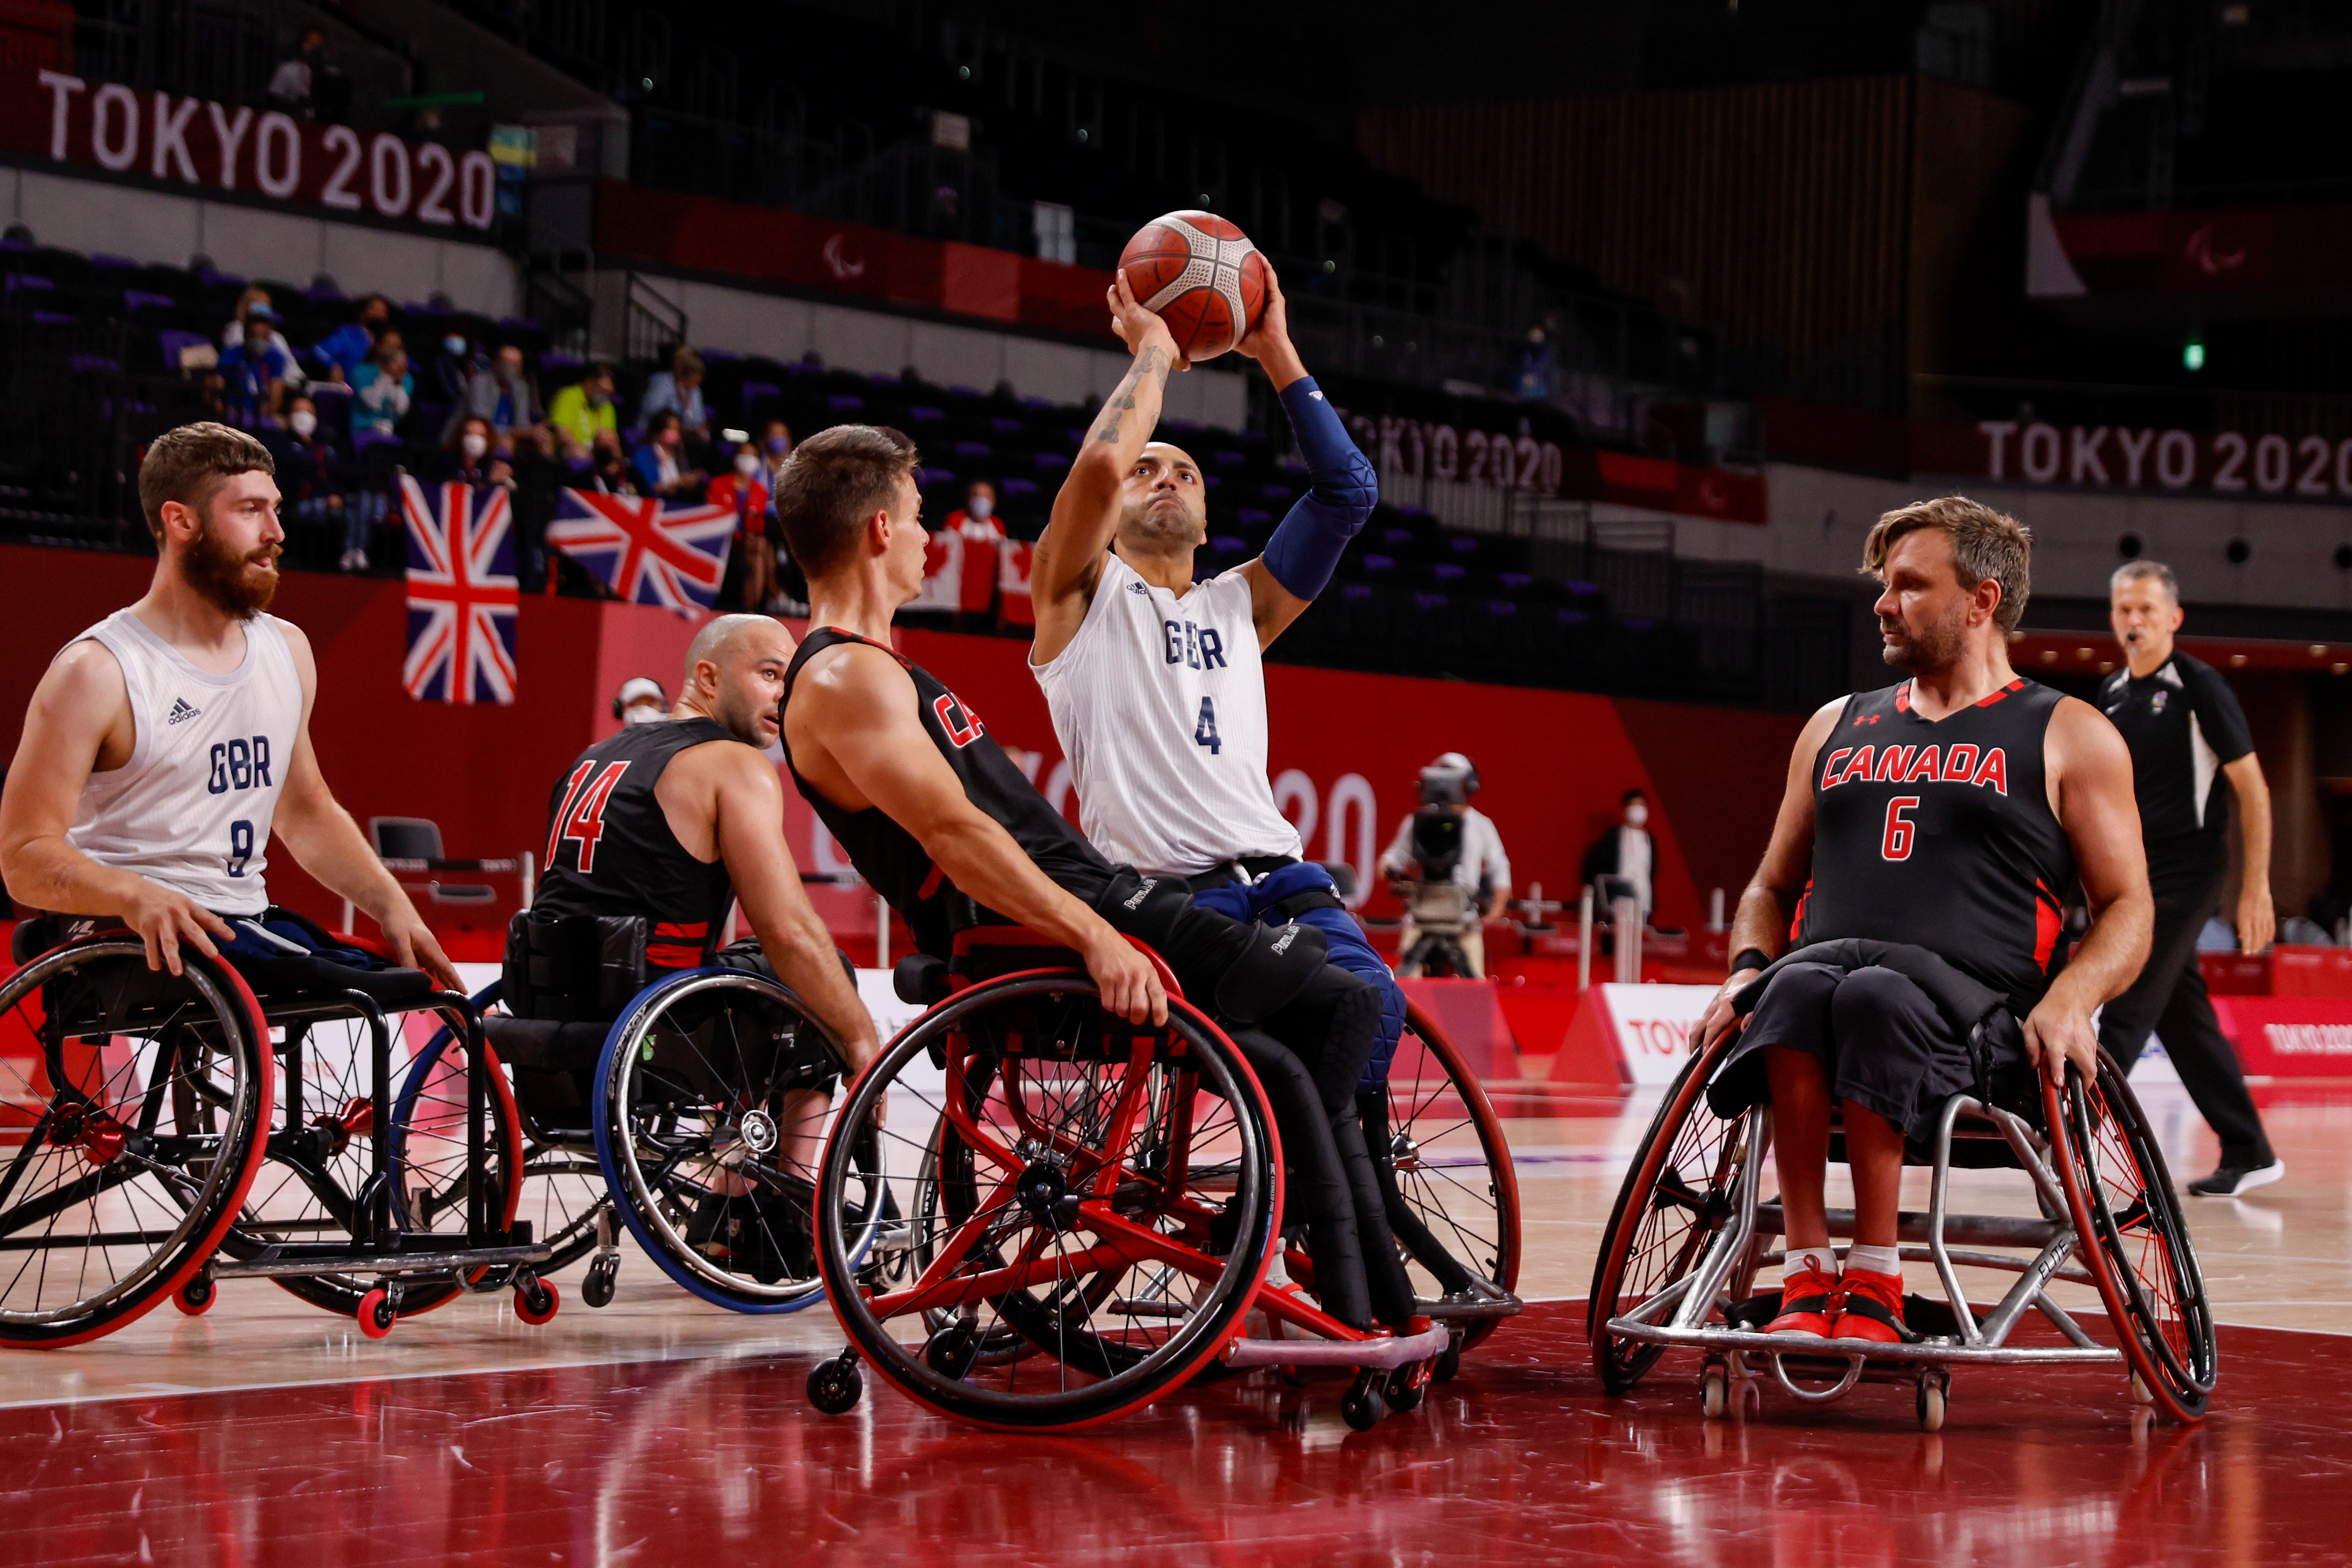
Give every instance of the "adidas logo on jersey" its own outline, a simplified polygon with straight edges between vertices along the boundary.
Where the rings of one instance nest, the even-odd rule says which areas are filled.
[[[1138,595],[1149,596],[1150,589],[1146,584],[1140,581],[1134,581],[1128,584],[1128,591]]]
[[[192,706],[184,698],[175,698],[166,718],[166,726],[174,726],[183,721],[199,716],[201,710]]]

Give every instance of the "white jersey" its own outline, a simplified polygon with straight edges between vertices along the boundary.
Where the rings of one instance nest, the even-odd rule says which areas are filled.
[[[1108,860],[1150,873],[1192,876],[1242,857],[1301,855],[1301,841],[1276,806],[1267,776],[1267,726],[1264,679],[1248,580],[1238,568],[1178,593],[1150,585],[1111,552],[1077,635],[1054,660],[1033,668],[1045,695],[1079,797],[1081,831]]]
[[[299,674],[279,622],[264,613],[244,622],[247,653],[236,670],[218,675],[201,671],[125,609],[115,612],[74,641],[95,641],[111,652],[122,671],[136,732],[131,758],[121,768],[89,775],[67,841],[96,862],[140,874],[222,915],[258,915],[268,904],[263,872],[275,808],[299,730],[302,699]]]

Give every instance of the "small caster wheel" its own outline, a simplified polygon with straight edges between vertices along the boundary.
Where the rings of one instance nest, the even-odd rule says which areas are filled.
[[[593,1309],[601,1309],[610,1304],[614,1295],[619,1261],[617,1255],[601,1255],[593,1260],[581,1286],[581,1298],[584,1304]]]
[[[1369,1432],[1381,1421],[1385,1414],[1385,1407],[1381,1390],[1381,1379],[1376,1375],[1371,1377],[1360,1376],[1350,1386],[1341,1402],[1341,1413],[1349,1427],[1357,1432]]]
[[[397,1320],[397,1313],[389,1298],[388,1291],[379,1288],[369,1291],[362,1296],[356,1311],[356,1321],[362,1334],[368,1338],[381,1340],[388,1336]]]
[[[1424,1388],[1414,1377],[1415,1367],[1398,1367],[1389,1375],[1383,1390],[1384,1401],[1390,1409],[1399,1412],[1412,1412],[1423,1403]]]
[[[1432,1370],[1431,1380],[1437,1383],[1447,1383],[1453,1381],[1459,1372],[1461,1361],[1461,1353],[1458,1345],[1450,1343],[1447,1349],[1437,1357]]]
[[[1703,1372],[1700,1383],[1702,1412],[1706,1420],[1720,1420],[1729,1414],[1730,1406],[1729,1379],[1725,1368],[1710,1366]]]
[[[1945,1420],[1947,1406],[1947,1396],[1945,1385],[1940,1380],[1922,1379],[1919,1385],[1916,1400],[1916,1409],[1921,1431],[1931,1434],[1940,1431]]]
[[[833,1358],[821,1363],[810,1372],[806,1385],[809,1400],[819,1411],[830,1415],[842,1415],[856,1406],[862,1396],[862,1376],[854,1359]]]
[[[519,1319],[533,1326],[543,1325],[554,1317],[559,1310],[560,1297],[554,1286],[534,1278],[530,1278],[514,1288],[514,1309]]]
[[[923,1359],[932,1371],[952,1381],[961,1381],[968,1375],[978,1358],[980,1338],[977,1324],[971,1320],[959,1317],[929,1338],[923,1350]]]
[[[2153,1393],[2139,1373],[2134,1371],[2130,1377],[2130,1387],[2131,1396],[2135,1404],[2142,1406],[2153,1405],[2155,1401]]]
[[[217,1300],[217,1285],[209,1273],[200,1271],[187,1281],[173,1297],[173,1305],[183,1313],[191,1317],[202,1315],[210,1310]]]

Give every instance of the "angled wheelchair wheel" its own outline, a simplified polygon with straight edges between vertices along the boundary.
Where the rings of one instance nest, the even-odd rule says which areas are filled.
[[[0,1043],[5,1044],[7,1092],[0,1117],[0,1343],[49,1349],[84,1342],[128,1323],[181,1291],[212,1257],[259,1170],[275,1072],[252,994],[231,969],[184,949],[183,977],[150,971],[139,939],[101,937],[42,954],[0,982]]]
[[[2218,1375],[2218,1345],[2207,1292],[2177,1192],[2141,1107],[2124,1076],[2103,1050],[2095,1079],[2086,1082],[2071,1066],[2063,1101],[2055,1085],[2044,1081],[2045,1115],[2063,1135],[2053,1137],[2053,1152],[2077,1232],[2092,1244],[2083,1251],[2134,1373],[2162,1409],[2179,1421],[2201,1418]]]
[[[1463,1293],[1474,1280],[1515,1291],[1520,1265],[1521,1233],[1516,1174],[1502,1127],[1481,1084],[1442,1028],[1416,1004],[1408,1004],[1405,1024],[1382,1095],[1361,1097],[1367,1142],[1386,1196],[1390,1225],[1407,1262],[1416,1296],[1431,1299]],[[1484,1340],[1498,1324],[1491,1319],[1469,1323],[1460,1348],[1467,1350]]]
[[[1171,1000],[1168,1025],[1136,1027],[1101,1013],[1092,982],[1079,971],[1037,970],[1005,976],[963,990],[908,1027],[852,1090],[825,1153],[820,1187],[819,1260],[835,1310],[856,1352],[896,1388],[943,1413],[1001,1430],[1066,1431],[1111,1418],[1180,1387],[1220,1352],[1263,1281],[1281,1194],[1279,1142],[1261,1089],[1236,1048],[1196,1009]],[[859,1147],[877,1146],[908,1231],[905,1269],[890,1279],[860,1265],[842,1216],[863,1175]]]
[[[707,1301],[740,1312],[774,1313],[813,1305],[824,1291],[815,1262],[816,1161],[832,1119],[840,1051],[787,988],[762,975],[708,967],[658,981],[634,999],[607,1037],[593,1091],[597,1157],[621,1218],[657,1265],[679,1285]],[[876,1145],[869,1137],[846,1140],[854,1173],[836,1197],[851,1252],[862,1261],[883,1225],[884,1195]]]
[[[1595,1365],[1605,1389],[1612,1395],[1628,1392],[1656,1363],[1665,1348],[1608,1333],[1606,1322],[1652,1300],[1688,1278],[1731,1215],[1735,1185],[1754,1148],[1755,1114],[1751,1110],[1727,1121],[1717,1116],[1704,1097],[1705,1085],[1728,1038],[1711,1051],[1689,1059],[1667,1092],[1633,1159],[1605,1229],[1588,1305],[1588,1327]]]
[[[534,1242],[552,1248],[550,1258],[533,1268],[541,1276],[553,1274],[579,1260],[597,1246],[596,1219],[608,1194],[603,1173],[591,1149],[541,1144],[527,1120],[523,1123],[520,1186],[511,1219],[530,1223]],[[429,1086],[439,1081],[442,1052],[463,1050],[454,1030],[446,1024],[435,1032],[404,1075],[394,1113],[395,1128],[405,1128]],[[502,982],[494,981],[469,999],[486,1014],[495,1014],[500,1006]],[[513,1092],[508,1070],[501,1070],[502,1092],[511,1100]],[[463,1197],[454,1190],[438,1195],[437,1203]]]
[[[232,1257],[249,1260],[277,1244],[352,1242],[379,1218],[395,1233],[445,1238],[451,1247],[464,1244],[469,1202],[468,1059],[462,1047],[411,1055],[401,1014],[386,1019],[392,1032],[391,1124],[384,1152],[389,1197],[371,1219],[377,1153],[371,1030],[361,1019],[338,1016],[286,1028],[278,1047],[280,1087],[268,1140],[268,1158],[221,1249]],[[502,1225],[511,1224],[519,1196],[513,1176],[524,1155],[520,1120],[505,1076],[491,1055],[484,1126],[486,1200],[488,1213]],[[354,1315],[381,1276],[361,1264],[347,1271],[276,1277],[273,1282],[299,1299],[338,1315]],[[446,1303],[462,1292],[457,1281],[419,1279],[404,1283],[398,1315],[410,1318]],[[460,1026],[446,1014],[441,1033]]]

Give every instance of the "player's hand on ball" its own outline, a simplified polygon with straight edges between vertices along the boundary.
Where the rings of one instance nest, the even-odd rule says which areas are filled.
[[[1168,1015],[1167,998],[1152,962],[1108,925],[1084,958],[1087,971],[1096,983],[1103,1009],[1133,1024],[1165,1024]]]
[[[210,936],[231,939],[235,933],[224,919],[181,894],[141,878],[133,903],[124,914],[125,922],[142,937],[150,970],[167,970],[175,977],[183,973],[181,946],[190,946],[208,957],[219,956]]]
[[[1268,354],[1288,349],[1290,345],[1287,331],[1286,301],[1274,269],[1269,262],[1265,267],[1265,298],[1255,327],[1234,345],[1234,353],[1263,361]]]
[[[2021,1028],[2027,1058],[2053,1082],[2063,1082],[2063,1065],[2071,1061],[2086,1081],[2095,1078],[2098,1040],[2088,1012],[2046,996],[2026,1019]]]
[[[463,994],[466,988],[428,926],[413,911],[395,913],[381,924],[385,943],[401,967],[425,971],[443,989]]]
[[[1172,369],[1181,371],[1189,368],[1189,361],[1178,354],[1174,340],[1164,321],[1135,298],[1124,270],[1119,270],[1107,294],[1114,330],[1131,353],[1139,355],[1147,345],[1156,344],[1163,350]]]

